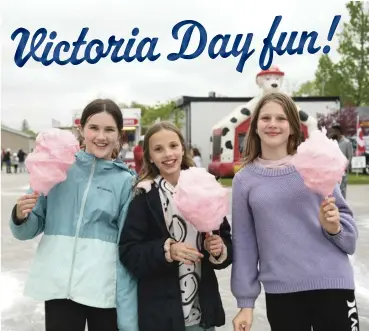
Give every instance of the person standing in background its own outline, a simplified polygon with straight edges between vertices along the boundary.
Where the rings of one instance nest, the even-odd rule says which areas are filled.
[[[193,160],[196,166],[196,167],[200,167],[201,169],[202,165],[201,153],[200,153],[198,148],[194,148],[192,149],[193,153]]]
[[[3,157],[3,162],[5,163],[6,167],[6,173],[12,173],[11,170],[11,157],[12,159],[11,153],[11,149],[9,148],[7,148],[5,153]]]
[[[339,123],[333,123],[331,127],[332,131],[331,138],[337,140],[339,146],[342,152],[345,156],[348,159],[349,163],[346,169],[346,171],[343,177],[340,185],[340,189],[343,196],[346,200],[347,186],[347,177],[351,166],[351,162],[353,155],[353,149],[352,144],[342,133],[342,129]]]
[[[127,141],[125,141],[122,145],[122,147],[119,153],[118,158],[122,160],[124,163],[124,161],[126,157],[126,155],[129,150],[129,145]]]
[[[14,168],[14,173],[17,173],[18,171],[19,159],[17,155],[17,153],[13,153],[11,160],[11,162]]]
[[[18,156],[19,164],[19,170],[20,174],[22,172],[26,172],[25,163],[25,159],[27,154],[21,149],[19,149],[17,156]]]
[[[6,149],[2,148],[1,161],[1,172],[3,170],[3,166],[5,162],[4,163],[5,150]]]

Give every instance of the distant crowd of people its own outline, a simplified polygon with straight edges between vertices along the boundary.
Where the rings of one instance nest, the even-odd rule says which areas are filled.
[[[6,169],[6,173],[18,173],[26,172],[25,161],[27,154],[21,149],[18,150],[18,152],[12,152],[10,148],[6,149],[2,148],[1,163],[1,171],[3,171],[4,165]]]

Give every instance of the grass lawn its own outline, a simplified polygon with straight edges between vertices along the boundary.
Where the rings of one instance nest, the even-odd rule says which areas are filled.
[[[349,174],[348,183],[350,185],[369,185],[369,175],[358,174],[356,177],[356,174]],[[232,178],[221,178],[220,181],[224,186],[231,187],[232,185]]]
[[[360,174],[356,175],[355,173],[353,174],[349,174],[348,183],[349,184],[355,185],[358,184],[364,184],[369,185],[369,175]]]

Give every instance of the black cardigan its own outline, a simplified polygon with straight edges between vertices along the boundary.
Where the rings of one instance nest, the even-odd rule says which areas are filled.
[[[181,292],[179,284],[178,262],[166,262],[164,251],[164,243],[170,236],[166,226],[158,190],[153,184],[149,192],[142,192],[134,197],[129,207],[124,227],[120,238],[119,249],[120,260],[126,267],[138,280],[138,308],[139,330],[144,331],[185,331],[184,317],[181,302]],[[213,269],[224,269],[232,263],[232,247],[230,225],[225,217],[219,231],[214,232],[222,237],[224,243],[227,247],[227,259],[221,264],[214,264],[209,261],[209,253],[203,249],[203,255],[201,277],[199,288],[199,300],[202,313],[200,326],[206,329],[212,327],[218,327],[225,324],[225,315],[219,291],[217,278]],[[202,234],[203,242],[206,236]]]

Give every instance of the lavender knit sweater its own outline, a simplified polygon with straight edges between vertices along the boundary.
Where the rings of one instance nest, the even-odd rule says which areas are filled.
[[[358,234],[352,213],[340,192],[338,184],[334,192],[336,204],[339,209],[342,231],[336,235],[331,235],[323,230],[319,222],[319,206],[323,199],[306,188],[302,178],[293,166],[270,169],[251,163],[235,175],[233,180],[232,209],[233,262],[232,266],[231,287],[239,308],[254,307],[255,301],[261,291],[261,282],[266,293],[284,293],[322,289],[354,289],[354,281],[353,270],[347,254],[354,254]]]

